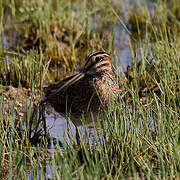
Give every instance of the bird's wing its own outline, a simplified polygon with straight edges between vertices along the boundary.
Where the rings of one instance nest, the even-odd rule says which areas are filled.
[[[53,97],[57,95],[60,91],[64,91],[65,90],[76,82],[84,77],[84,73],[78,73],[74,75],[67,78],[66,78],[58,83],[56,84],[51,85],[45,88],[44,89],[45,95],[45,99],[42,100],[41,103],[42,104],[46,102],[52,98]]]

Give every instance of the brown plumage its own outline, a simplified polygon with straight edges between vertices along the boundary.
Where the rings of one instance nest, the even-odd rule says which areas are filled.
[[[81,118],[82,114],[89,117],[87,121],[90,122],[93,114],[95,120],[100,109],[108,106],[110,97],[115,98],[117,97],[118,87],[112,68],[112,64],[111,57],[107,53],[102,51],[97,52],[93,53],[88,56],[84,67],[82,72],[78,73],[63,80],[58,83],[49,86],[44,89],[45,94],[45,98],[41,103],[49,102],[53,108],[62,115],[65,116],[68,112],[70,115],[70,117],[73,123],[77,126],[81,125]]]

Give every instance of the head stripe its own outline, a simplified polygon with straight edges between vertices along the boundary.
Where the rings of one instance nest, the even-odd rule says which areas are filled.
[[[95,52],[90,54],[86,59],[85,67],[87,65],[89,60],[94,56],[98,55],[99,54],[104,54],[110,57],[110,55],[104,51],[97,51]]]

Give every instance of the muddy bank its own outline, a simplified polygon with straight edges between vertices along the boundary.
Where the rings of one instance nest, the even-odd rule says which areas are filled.
[[[15,119],[19,121],[22,121],[23,118],[25,113],[27,112],[27,109],[31,110],[31,107],[33,106],[33,102],[34,103],[37,103],[39,98],[40,98],[40,90],[36,89],[35,89],[33,93],[31,89],[21,88],[16,88],[12,86],[0,86],[0,90],[1,108],[1,112],[4,118],[8,118],[8,116],[13,115],[14,115]],[[32,105],[29,104],[31,104],[32,102]]]

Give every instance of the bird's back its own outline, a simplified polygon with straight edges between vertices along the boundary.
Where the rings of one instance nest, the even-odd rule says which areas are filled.
[[[45,89],[45,97],[47,98],[51,97],[48,101],[53,107],[55,110],[61,113],[65,114],[68,112],[80,114],[84,112],[91,111],[98,111],[98,108],[101,104],[95,88],[93,82],[93,77],[88,77],[86,76],[81,79],[77,81],[73,84],[61,90],[57,93],[58,88],[60,88],[66,81],[66,79],[61,82],[60,83],[60,84],[51,85],[46,88]],[[67,81],[71,78],[69,77],[68,79],[67,77]],[[56,94],[52,96],[55,92]]]

